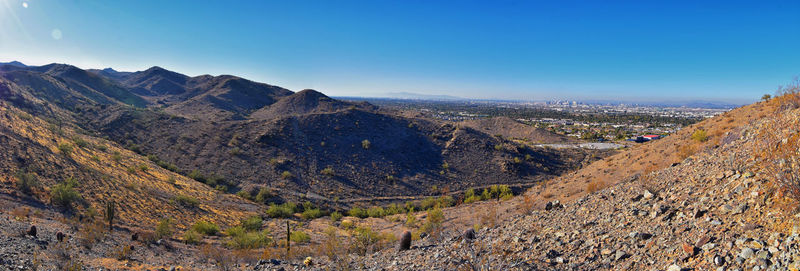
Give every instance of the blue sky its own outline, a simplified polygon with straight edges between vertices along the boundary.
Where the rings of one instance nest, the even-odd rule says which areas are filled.
[[[211,74],[232,74],[293,89],[313,88],[334,96],[378,96],[391,92],[410,92],[480,98],[540,99],[697,100],[753,101],[800,74],[800,1],[723,1],[718,2],[696,1],[446,1],[162,1],[0,0],[0,61],[18,60],[28,64],[67,63],[84,68],[112,67],[119,70],[142,70],[155,65],[190,75]]]

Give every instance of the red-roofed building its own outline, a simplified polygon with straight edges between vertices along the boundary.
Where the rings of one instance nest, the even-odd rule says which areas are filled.
[[[647,135],[643,136],[645,139],[650,140],[654,140],[659,139],[662,137],[659,135]]]

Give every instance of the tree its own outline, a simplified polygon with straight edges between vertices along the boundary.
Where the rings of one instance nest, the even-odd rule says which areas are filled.
[[[767,101],[771,99],[771,95],[769,94],[764,94],[761,98],[761,100]]]

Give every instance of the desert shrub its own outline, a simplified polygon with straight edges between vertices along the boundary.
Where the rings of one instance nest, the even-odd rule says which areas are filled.
[[[441,208],[450,207],[454,205],[455,201],[452,196],[448,196],[444,195],[446,196],[441,196],[437,201],[437,205]]]
[[[96,147],[99,151],[104,152],[106,152],[108,149],[109,148],[105,145],[97,145]]]
[[[216,190],[224,193],[228,191],[228,187],[227,185],[219,184],[221,185],[217,185],[214,189]]]
[[[330,219],[331,217],[332,222],[335,222],[341,219],[343,216],[340,212],[336,211],[335,211],[330,214]]]
[[[427,217],[426,221],[420,229],[420,231],[425,232],[432,235],[436,234],[440,231],[444,218],[443,213],[440,208],[435,208],[427,211]]]
[[[227,234],[232,238],[227,244],[228,247],[238,249],[255,249],[264,247],[269,245],[272,243],[272,239],[269,236],[270,234],[268,230],[260,231],[246,231],[242,226],[237,226],[227,230]]]
[[[361,144],[363,149],[369,149],[371,146],[371,142],[368,140],[366,139],[361,142]]]
[[[503,150],[503,146],[500,144],[498,144],[494,146],[494,148],[496,151],[500,151]]]
[[[240,148],[239,147],[235,147],[233,148],[228,152],[232,155],[235,156],[236,156],[240,155],[242,152]]]
[[[73,139],[73,141],[77,147],[81,148],[85,148],[90,144],[79,136],[75,136]]]
[[[190,230],[185,231],[183,235],[183,242],[187,244],[197,245],[202,239],[202,235],[199,233],[195,231],[190,229]]]
[[[281,178],[284,179],[290,179],[294,177],[294,176],[291,172],[287,171],[283,171],[281,174]]]
[[[702,129],[696,129],[691,136],[691,140],[692,139],[698,142],[705,142],[708,140],[708,136],[706,131]]]
[[[385,215],[393,215],[400,214],[405,212],[405,209],[401,206],[397,204],[393,203],[389,205],[388,206],[385,211]]]
[[[318,218],[323,216],[324,215],[322,211],[320,209],[316,208],[308,208],[310,209],[305,209],[301,214],[301,215],[303,218],[308,220]]]
[[[482,193],[481,196],[481,200],[488,200],[492,198],[492,196],[490,190],[488,188],[484,188]]]
[[[392,244],[396,241],[396,237],[394,235],[387,233],[377,233],[370,228],[365,226],[355,228],[352,233],[351,250],[360,255],[365,255],[382,249]]]
[[[114,258],[120,261],[127,260],[131,259],[132,250],[130,245],[123,245],[119,246],[113,250],[113,254]]]
[[[268,200],[273,197],[273,196],[269,188],[263,187],[262,187],[257,194],[254,201],[262,203],[267,203]]]
[[[334,171],[332,167],[329,166],[327,167],[321,171],[321,174],[329,176],[333,176],[335,175]]]
[[[112,155],[112,160],[114,160],[116,162],[120,162],[122,157],[121,158],[121,153],[118,151],[114,151],[114,153]]]
[[[310,241],[310,236],[306,233],[302,231],[293,231],[292,233],[291,231],[290,239],[292,242],[299,243],[306,243]]]
[[[286,218],[291,217],[295,213],[296,209],[296,204],[289,202],[279,205],[271,204],[266,213],[269,217],[274,218]]]
[[[186,207],[196,207],[199,205],[199,201],[197,198],[190,196],[181,194],[176,196],[175,195],[174,201],[177,203]]]
[[[369,216],[368,212],[364,208],[356,207],[351,208],[348,213],[351,216],[361,218],[365,218]]]
[[[420,208],[423,210],[427,210],[432,208],[436,206],[437,202],[437,200],[433,197],[427,197],[420,202]]]
[[[380,218],[385,216],[385,212],[383,208],[378,206],[376,206],[369,208],[367,211],[367,215],[370,217]]]
[[[237,192],[236,195],[244,199],[250,200],[254,200],[254,199],[251,193],[247,191],[243,190],[241,190]]]
[[[344,220],[343,219],[340,225],[343,229],[349,229],[353,227],[354,225],[352,221],[347,219]]]
[[[58,145],[58,148],[61,153],[67,156],[69,156],[73,150],[73,146],[67,143],[62,143]]]
[[[16,181],[16,189],[25,194],[31,194],[34,188],[38,187],[39,185],[38,179],[36,175],[32,173],[28,173],[23,171],[19,171],[15,176],[17,180]]]
[[[72,203],[78,201],[80,198],[80,194],[74,189],[77,185],[77,182],[73,178],[69,178],[62,182],[57,184],[51,187],[50,193],[51,199],[51,203],[65,208],[71,208]]]
[[[78,234],[78,243],[84,247],[90,249],[105,236],[105,228],[102,222],[98,221],[92,221],[90,222],[84,223],[79,227]]]
[[[211,222],[206,221],[204,220],[200,220],[195,223],[191,228],[192,230],[204,235],[211,236],[215,235],[220,232],[219,226]]]
[[[142,172],[146,172],[150,169],[149,168],[146,164],[142,164],[140,165],[139,165],[138,169],[142,171]]]
[[[261,229],[263,222],[262,218],[259,216],[251,216],[241,221],[241,226],[246,230],[251,231],[255,231]]]
[[[464,203],[469,204],[469,203],[473,203],[481,200],[480,196],[475,195],[475,193],[474,189],[471,188],[465,191],[464,199]]]
[[[413,227],[416,223],[416,216],[414,215],[414,211],[412,207],[406,215],[406,220],[405,225],[408,227]]]
[[[172,237],[172,223],[171,219],[167,218],[165,218],[160,220],[156,227],[155,231],[155,235],[157,239],[168,239]]]

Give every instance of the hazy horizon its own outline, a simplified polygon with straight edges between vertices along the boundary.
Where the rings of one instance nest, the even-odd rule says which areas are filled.
[[[378,97],[391,92],[408,92],[429,95],[448,95],[474,99],[546,100],[550,99],[654,101],[687,100],[719,101],[740,103],[756,101],[762,94],[773,94],[778,87],[800,74],[800,36],[791,34],[800,29],[800,5],[796,2],[703,4],[688,2],[661,5],[650,3],[578,3],[574,5],[522,2],[464,2],[459,5],[415,2],[391,3],[340,2],[266,3],[222,3],[200,4],[188,1],[112,3],[0,0],[0,62],[20,61],[31,66],[59,62],[86,69],[110,67],[120,71],[138,71],[155,65],[192,76],[204,74],[230,74],[295,90],[313,88],[332,96]]]

